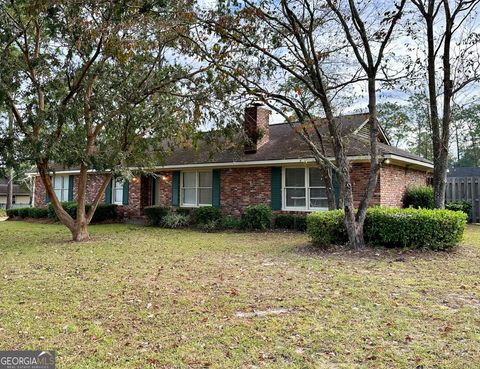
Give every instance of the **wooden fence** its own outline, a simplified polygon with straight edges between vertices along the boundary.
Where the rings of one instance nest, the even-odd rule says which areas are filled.
[[[480,177],[447,177],[446,196],[446,202],[455,201],[466,201],[472,203],[472,211],[470,215],[470,221],[476,223],[480,223]]]

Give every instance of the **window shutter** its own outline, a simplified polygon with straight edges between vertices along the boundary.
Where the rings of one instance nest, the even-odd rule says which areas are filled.
[[[74,180],[74,176],[72,175],[69,176],[68,189],[68,201],[72,201],[74,200],[73,198]]]
[[[336,207],[338,208],[339,207],[340,193],[340,188],[339,184],[338,175],[336,172],[333,172],[332,175],[332,184],[334,192],[335,198]]]
[[[45,204],[48,204],[50,201],[49,197],[47,193],[45,193]]]
[[[111,179],[106,187],[105,192],[105,203],[107,204],[111,204],[112,202],[112,179]]]
[[[123,185],[123,205],[128,205],[129,189],[129,183],[127,180]]]
[[[281,186],[282,186],[282,167],[272,167],[271,170],[271,206],[272,210],[281,210],[282,206]]]
[[[218,208],[220,207],[220,190],[221,186],[220,171],[219,169],[214,169],[212,172],[212,206]]]
[[[178,207],[180,204],[180,172],[178,171],[173,171],[172,174],[172,206]]]
[[[152,182],[151,189],[151,205],[156,205],[156,184],[157,180],[155,176],[152,176],[151,178]]]

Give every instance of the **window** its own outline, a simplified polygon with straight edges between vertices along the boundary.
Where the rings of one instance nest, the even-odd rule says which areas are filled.
[[[122,180],[120,179],[114,179],[113,184],[112,198],[112,202],[113,204],[122,205],[123,203],[123,190],[124,184]]]
[[[16,204],[16,195],[13,195],[12,198],[12,204]]]
[[[194,172],[182,172],[181,183],[181,206],[189,207],[206,206],[212,206],[212,171],[196,171]]]
[[[54,191],[59,201],[68,201],[69,185],[69,176],[55,176],[54,175],[53,180]]]
[[[283,202],[285,210],[324,210],[328,209],[328,204],[325,185],[322,179],[321,173],[319,168],[285,168],[284,173],[284,202]]]

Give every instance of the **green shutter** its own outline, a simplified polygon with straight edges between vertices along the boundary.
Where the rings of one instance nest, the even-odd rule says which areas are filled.
[[[180,204],[180,172],[178,171],[173,171],[172,174],[172,206],[179,206]]]
[[[73,199],[74,181],[74,176],[72,175],[70,175],[69,178],[68,196],[68,201],[72,201],[75,199]]]
[[[123,185],[123,205],[128,205],[129,191],[129,183],[127,180]]]
[[[220,207],[220,185],[221,187],[220,170],[215,168],[212,172],[212,206],[218,208]]]
[[[281,194],[282,190],[282,167],[272,167],[271,170],[271,206],[272,210],[281,210],[282,206],[282,198]]]
[[[105,192],[105,203],[107,204],[111,204],[112,202],[112,179],[111,179],[106,187]]]
[[[154,176],[151,177],[152,182],[151,191],[151,205],[156,205],[155,201],[156,199],[156,177]]]
[[[336,172],[333,172],[332,175],[332,183],[335,196],[336,207],[338,208],[339,207],[340,195],[340,188],[339,184],[338,175]]]

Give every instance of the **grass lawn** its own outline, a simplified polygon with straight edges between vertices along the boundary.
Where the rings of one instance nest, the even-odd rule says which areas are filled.
[[[426,253],[379,249],[356,253],[340,250],[320,251],[310,247],[306,235],[287,233],[202,233],[186,230],[170,230],[121,225],[100,225],[89,228],[94,240],[80,244],[68,242],[69,235],[63,226],[20,222],[0,222],[0,350],[25,349],[56,349],[58,358],[57,368],[333,368],[434,368],[451,369],[480,368],[480,226],[468,226],[465,243],[450,253]]]

